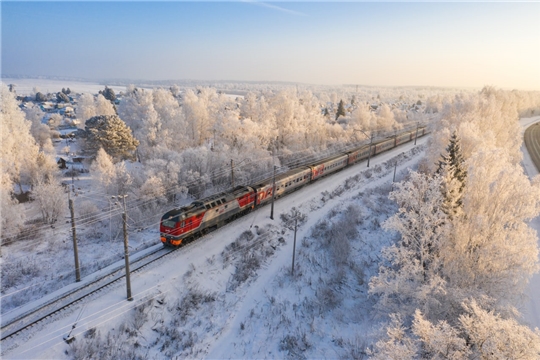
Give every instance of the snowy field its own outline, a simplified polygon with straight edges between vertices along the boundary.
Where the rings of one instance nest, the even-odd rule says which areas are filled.
[[[6,84],[14,84],[17,94],[24,96],[34,94],[34,88],[43,93],[55,93],[59,92],[64,88],[70,88],[71,91],[75,93],[88,93],[95,94],[104,89],[105,84],[101,84],[94,82],[81,82],[70,80],[35,79],[2,78],[2,82]],[[125,86],[109,86],[117,93],[125,90]]]

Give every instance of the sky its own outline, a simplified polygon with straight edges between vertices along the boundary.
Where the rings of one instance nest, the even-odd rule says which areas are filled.
[[[236,1],[193,2],[179,1],[157,2],[28,2],[3,0],[1,4],[1,71],[3,75],[79,77],[91,80],[116,79],[171,80],[180,79],[203,80],[282,81],[313,84],[341,85],[482,87],[488,85],[511,89],[540,90],[540,2],[413,3],[333,2],[274,2]]]

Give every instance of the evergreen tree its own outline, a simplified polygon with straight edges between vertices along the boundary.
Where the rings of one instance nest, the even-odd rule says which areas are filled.
[[[336,120],[337,120],[339,116],[345,116],[345,112],[343,100],[340,100],[337,111],[336,116]]]
[[[63,92],[58,92],[56,95],[57,102],[70,102],[70,100],[68,96]]]
[[[86,121],[85,128],[88,137],[87,142],[87,149],[95,153],[101,147],[116,160],[133,159],[135,151],[140,142],[133,137],[131,129],[116,115],[102,115],[95,116]]]
[[[116,100],[116,96],[114,90],[106,86],[104,90],[103,91],[99,91],[99,94],[102,94],[105,98],[111,102],[113,102]]]
[[[36,102],[43,102],[47,101],[47,97],[42,93],[41,92],[37,92],[36,95]]]
[[[451,217],[457,214],[463,206],[463,195],[466,183],[467,173],[466,169],[464,167],[464,160],[459,139],[455,131],[454,132],[446,149],[446,153],[442,155],[438,165],[437,173],[443,177],[442,192],[445,198],[444,211]]]

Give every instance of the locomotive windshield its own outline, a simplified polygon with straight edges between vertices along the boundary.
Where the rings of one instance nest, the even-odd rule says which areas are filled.
[[[174,228],[177,222],[176,219],[170,219],[166,220],[163,220],[162,223],[163,226],[171,228]]]

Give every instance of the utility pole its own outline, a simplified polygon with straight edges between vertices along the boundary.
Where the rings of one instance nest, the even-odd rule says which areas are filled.
[[[125,267],[126,275],[127,297],[128,302],[133,300],[131,292],[130,272],[129,265],[129,253],[128,244],[127,221],[127,217],[125,197],[126,199],[127,195],[126,195],[118,196],[118,199],[123,198],[123,210],[124,208],[123,217],[123,221],[124,243],[124,247]],[[114,195],[112,198],[115,199]]]
[[[275,177],[276,173],[275,158],[275,145],[274,143],[273,156],[273,180],[272,193],[271,210],[270,219],[274,220],[273,213],[274,215],[274,209],[275,191]]]
[[[232,158],[231,160],[231,179],[232,187],[233,189],[235,185],[234,182],[234,164]]]
[[[397,162],[396,160],[395,165],[392,184],[392,190],[390,191],[393,191],[393,188],[395,181],[397,166]]]
[[[368,136],[366,132],[362,130],[358,129],[352,129],[355,131],[359,131],[363,133],[366,137],[370,138],[369,151],[367,165],[367,167],[369,167],[371,154],[372,150],[372,147],[374,135],[372,131],[371,133],[371,136]]]
[[[370,159],[372,151],[373,137],[374,136],[372,132],[370,139],[369,152],[368,156],[367,167],[369,167],[370,163]]]
[[[417,121],[416,133],[415,134],[415,138],[414,145],[416,145],[417,141],[418,130],[419,124]]]
[[[274,215],[274,210],[275,192],[276,187],[275,185],[276,167],[274,164],[273,169],[273,180],[272,193],[271,212],[270,217],[273,221],[274,220],[273,213]]]
[[[76,278],[76,282],[79,282],[81,279],[79,262],[78,255],[78,251],[76,233],[74,210],[73,201],[70,196],[70,194],[68,191],[69,201],[69,207],[71,215],[72,235],[74,252],[75,270]]]
[[[297,228],[298,218],[298,214],[296,214],[295,221],[294,236],[293,249],[292,266],[292,276],[294,276],[295,255],[296,240]]]

